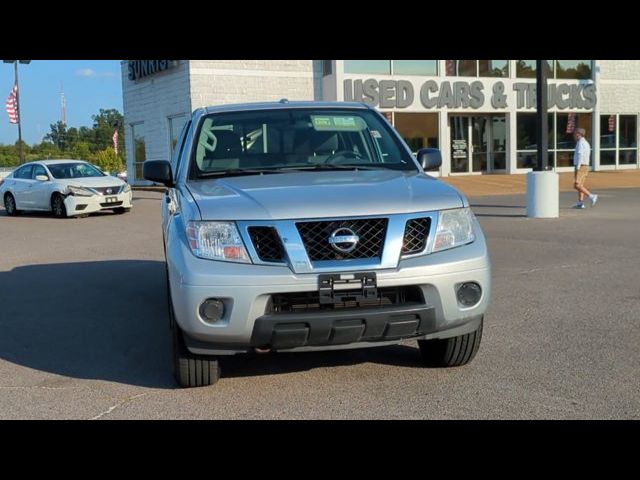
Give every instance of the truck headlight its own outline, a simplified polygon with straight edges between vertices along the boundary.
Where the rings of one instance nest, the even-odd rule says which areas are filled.
[[[475,235],[473,223],[473,214],[470,208],[462,208],[460,209],[444,210],[439,212],[438,222],[433,250],[435,252],[440,251],[470,243],[475,240]]]
[[[69,185],[67,188],[67,193],[70,195],[85,197],[94,196],[95,192],[87,188],[74,186]]]
[[[195,221],[191,221],[187,223],[186,232],[190,248],[195,256],[206,259],[247,263],[251,262],[235,223],[231,222]]]

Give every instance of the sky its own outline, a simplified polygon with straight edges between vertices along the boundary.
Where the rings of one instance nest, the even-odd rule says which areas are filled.
[[[123,109],[120,60],[32,60],[30,64],[19,64],[19,75],[20,101],[23,139],[27,144],[39,143],[50,130],[50,124],[60,121],[61,101],[60,91],[63,87],[66,100],[67,122],[68,127],[92,126],[91,116],[98,113],[99,109],[115,108],[122,113]],[[18,138],[18,126],[10,123],[4,106],[14,84],[14,64],[0,63],[0,99],[2,107],[0,114],[0,144],[13,144]]]

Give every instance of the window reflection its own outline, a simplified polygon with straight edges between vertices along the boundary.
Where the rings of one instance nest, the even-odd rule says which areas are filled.
[[[391,74],[390,70],[391,60],[344,60],[344,69],[345,73],[364,74]]]
[[[393,70],[394,74],[405,75],[414,75],[437,76],[437,60],[393,60]]]

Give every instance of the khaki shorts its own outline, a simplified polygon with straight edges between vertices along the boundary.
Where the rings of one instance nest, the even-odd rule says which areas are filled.
[[[575,182],[576,186],[583,186],[586,178],[589,172],[589,167],[586,165],[581,165],[579,169],[575,169]]]

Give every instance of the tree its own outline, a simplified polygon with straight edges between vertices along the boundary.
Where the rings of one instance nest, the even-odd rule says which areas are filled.
[[[97,115],[91,116],[94,122],[93,127],[93,143],[94,151],[107,149],[106,148],[113,145],[113,141],[112,139],[115,129],[118,128],[119,139],[119,143],[122,143],[124,138],[124,118],[122,114],[115,109],[100,109]]]
[[[71,155],[74,159],[87,160],[93,156],[91,152],[89,143],[85,141],[81,141],[76,143],[71,150]]]
[[[49,141],[55,145],[61,150],[65,151],[67,144],[67,132],[66,125],[61,120],[53,124],[50,124],[51,131],[44,138]]]
[[[124,166],[121,156],[116,155],[114,149],[111,147],[107,147],[106,149],[97,152],[90,157],[90,162],[95,164],[102,170],[106,172],[120,172],[123,170]]]

